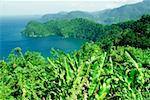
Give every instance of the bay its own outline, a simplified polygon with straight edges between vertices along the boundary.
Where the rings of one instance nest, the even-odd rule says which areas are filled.
[[[76,50],[78,50],[85,41],[86,40],[71,38],[63,38],[59,36],[53,36],[38,38],[31,38],[22,36],[21,32],[25,27],[26,24],[31,20],[35,20],[38,18],[34,17],[14,17],[12,18],[0,18],[0,59],[4,59],[7,58],[12,49],[17,48],[15,47],[20,47],[22,48],[22,52],[29,51],[42,52],[40,53],[44,56],[50,56],[50,50],[51,48],[63,50],[65,52],[70,52]]]

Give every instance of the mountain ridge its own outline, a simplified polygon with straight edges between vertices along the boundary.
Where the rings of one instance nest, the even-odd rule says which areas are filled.
[[[111,9],[106,9],[101,11],[91,12],[79,11],[63,12],[63,13],[61,12],[53,14],[49,14],[43,15],[41,19],[44,21],[53,20],[68,19],[81,18],[89,19],[100,23],[103,24],[112,24],[116,23],[130,20],[134,20],[138,19],[144,14],[150,14],[150,9],[149,4],[150,6],[150,2],[149,0],[145,0],[143,1],[138,3],[125,5],[117,8]]]

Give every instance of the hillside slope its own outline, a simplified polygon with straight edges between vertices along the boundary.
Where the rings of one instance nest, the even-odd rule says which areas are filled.
[[[42,19],[43,21],[59,19],[69,19],[80,18],[84,18],[96,21],[103,24],[109,24],[116,23],[129,20],[135,20],[139,18],[144,14],[150,14],[150,9],[149,4],[150,6],[150,0],[143,0],[145,1],[141,2],[135,4],[125,5],[118,8],[103,10],[104,11],[90,12],[77,11],[67,12],[62,12],[54,14],[47,14],[42,17]]]
[[[140,16],[142,16],[144,14],[150,14],[150,9],[149,4],[150,6],[150,0],[144,0],[144,1],[139,3],[133,4],[122,6],[121,7],[110,10],[108,10],[104,12],[97,15],[99,20],[100,20],[101,23],[109,24],[112,23],[125,21],[130,20],[134,20],[140,18]]]
[[[145,48],[150,47],[150,39],[149,41],[150,33],[150,15],[143,15],[141,18],[135,21],[128,21],[116,24],[108,25],[99,24],[89,20],[81,18],[79,18],[68,20],[51,20],[47,22],[43,23],[32,21],[28,23],[24,31],[22,32],[23,34],[24,35],[28,37],[44,37],[52,35],[58,35],[67,38],[67,37],[80,38],[89,40],[96,41],[100,42],[101,46],[102,47],[107,48],[111,46],[112,45],[120,45],[125,46],[123,45],[128,45],[136,47]]]

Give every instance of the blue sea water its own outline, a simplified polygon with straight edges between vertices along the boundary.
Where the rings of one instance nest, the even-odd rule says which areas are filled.
[[[13,48],[20,47],[21,47],[23,52],[27,51],[31,51],[42,52],[40,53],[44,56],[49,56],[50,54],[50,49],[53,48],[62,50],[66,52],[68,52],[76,50],[80,48],[81,46],[85,41],[81,39],[69,38],[66,39],[58,36],[51,36],[43,38],[31,38],[25,37],[21,35],[21,31],[24,29],[26,24],[31,20],[36,19],[36,18],[24,17],[20,18],[15,18],[16,17],[12,18],[0,18],[0,59],[4,59],[7,58],[7,57]]]

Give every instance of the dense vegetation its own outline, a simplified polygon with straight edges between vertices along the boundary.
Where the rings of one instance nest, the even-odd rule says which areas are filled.
[[[111,24],[120,22],[125,21],[131,20],[135,20],[139,18],[144,14],[150,14],[150,9],[149,4],[150,6],[150,0],[143,0],[143,1],[138,3],[132,4],[128,4],[117,8],[104,10],[103,11],[89,12],[78,11],[66,12],[62,12],[54,14],[47,14],[42,17],[42,20],[46,21],[51,20],[68,19],[80,18],[84,18],[92,20],[98,22],[102,24]]]
[[[93,38],[89,36],[93,35],[94,36],[93,34],[99,34],[97,33],[101,31],[100,30],[102,26],[102,25],[95,23],[95,22],[80,18],[75,18],[77,19],[67,20],[51,20],[45,23],[41,23],[36,21],[32,21],[27,24],[26,28],[23,32],[24,35],[31,37],[38,37],[52,35],[59,35],[65,37],[71,37],[84,38],[84,37],[88,39],[92,39]]]
[[[100,100],[105,99],[116,99],[114,100],[122,99],[133,100],[137,99],[142,100],[148,100],[150,96],[149,89],[150,89],[149,85],[150,81],[150,50],[148,49],[146,50],[138,49],[131,47],[112,47],[109,52],[104,52],[97,44],[93,43],[87,43],[78,51],[71,54],[66,54],[60,51],[52,51],[54,58],[46,58],[42,57],[39,53],[27,52],[23,55],[20,48],[14,49],[10,55],[7,62],[3,61],[0,62],[0,100],[13,99],[22,100],[31,99],[35,99],[50,100],[48,99],[57,100],[59,99],[64,100],[73,100],[77,99],[86,100],[92,100],[96,99]]]
[[[32,21],[27,25],[25,30],[24,30],[23,34],[30,37],[40,37],[52,35],[59,35],[65,37],[86,38],[84,39],[91,40],[89,43],[84,44],[78,51],[67,54],[60,50],[56,51],[53,48],[51,52],[54,56],[45,58],[40,53],[27,51],[24,55],[21,51],[21,48],[16,48],[12,51],[10,55],[6,61],[2,60],[0,62],[0,99],[5,100],[9,99],[12,100],[16,99],[23,100],[33,99],[38,100],[42,99],[43,100],[77,100],[75,99],[84,100],[101,100],[105,99],[118,100],[150,100],[150,94],[149,92],[150,88],[150,38],[150,15],[143,15],[139,20],[135,21],[130,21],[116,24],[108,25],[102,25],[89,20],[80,18],[69,20],[51,20],[47,22],[43,23]]]
[[[80,18],[69,20],[51,20],[47,22],[43,23],[38,22],[34,21],[29,22],[26,28],[23,32],[26,36],[33,37],[39,37],[53,35],[59,35],[64,37],[68,37],[83,38],[94,41],[98,41],[101,45],[103,47],[108,48],[108,46],[115,45],[122,45],[120,46],[128,45],[136,47],[145,48],[150,47],[150,38],[149,40],[150,34],[150,15],[143,15],[139,20],[135,21],[131,21],[115,24],[109,25],[105,25],[99,24],[89,20]]]

